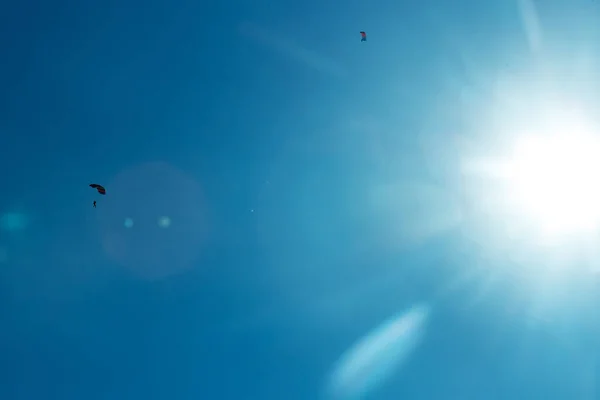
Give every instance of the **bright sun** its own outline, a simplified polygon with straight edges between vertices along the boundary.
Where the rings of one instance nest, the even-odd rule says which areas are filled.
[[[477,176],[486,177],[488,182],[479,193],[478,201],[485,205],[487,212],[496,216],[502,225],[521,228],[530,233],[536,231],[544,236],[587,235],[600,229],[600,138],[597,134],[593,123],[589,122],[582,113],[566,107],[555,107],[538,109],[522,126],[523,118],[506,118],[498,129],[507,146],[496,147],[503,155],[499,154],[473,158],[467,163],[469,171]]]
[[[512,145],[504,156],[493,160],[489,158],[485,159],[486,170],[501,180],[502,191],[492,196],[501,198],[502,208],[517,218],[519,222],[528,226],[535,225],[545,234],[556,235],[582,233],[587,233],[600,227],[600,138],[595,134],[593,124],[585,122],[581,114],[570,112],[545,113],[544,118],[535,118],[534,127],[512,130],[519,133],[512,136]]]
[[[522,137],[517,140],[514,150],[506,165],[510,183],[507,187],[511,191],[508,195],[511,203],[537,220],[545,231],[551,233],[567,233],[593,230],[600,225],[600,141],[588,131],[566,131],[555,134]]]

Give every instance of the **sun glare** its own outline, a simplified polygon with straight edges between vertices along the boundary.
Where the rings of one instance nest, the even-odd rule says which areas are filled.
[[[555,101],[552,106],[529,110],[532,118],[514,118],[505,112],[506,118],[498,129],[506,141],[506,146],[497,147],[501,154],[490,154],[469,159],[467,171],[486,178],[488,183],[478,200],[487,205],[486,209],[498,218],[500,224],[517,228],[528,234],[536,232],[545,238],[564,236],[572,238],[596,233],[600,228],[600,138],[594,124],[581,111],[565,102],[560,107]]]
[[[600,141],[590,133],[583,131],[565,131],[564,133],[550,134],[546,136],[528,136],[517,140],[512,156],[507,161],[509,198],[512,204],[538,221],[546,232],[555,233],[566,233],[592,230],[597,228],[600,222]]]

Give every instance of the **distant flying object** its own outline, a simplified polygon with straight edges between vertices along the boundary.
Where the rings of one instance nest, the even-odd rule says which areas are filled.
[[[367,37],[366,32],[362,31],[360,32],[361,36],[361,42],[363,42],[367,40]]]
[[[105,195],[106,193],[106,191],[104,187],[98,184],[90,184],[89,186],[92,188],[96,189],[101,195]]]
[[[96,189],[98,193],[102,195],[106,195],[106,191],[104,187],[100,185],[96,184],[90,184],[89,186],[92,188]],[[96,201],[93,201],[93,207],[96,208]]]

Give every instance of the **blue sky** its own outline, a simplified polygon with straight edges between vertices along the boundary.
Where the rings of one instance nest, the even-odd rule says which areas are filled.
[[[488,149],[503,141],[503,136],[464,114],[488,115],[482,107],[506,78],[526,84],[543,59],[563,74],[553,82],[569,93],[576,91],[594,108],[597,75],[576,68],[580,50],[596,61],[598,3],[587,1],[549,1],[536,13],[544,28],[542,51],[518,1],[443,1],[252,2],[124,1],[9,2],[1,7],[0,40],[3,58],[0,68],[0,214],[0,399],[319,399],[339,356],[357,340],[389,318],[422,303],[432,308],[419,347],[368,399],[594,399],[598,350],[597,295],[583,256],[560,258],[569,270],[550,282],[543,266],[559,262],[551,250],[500,241],[504,226],[474,205],[481,188],[461,175],[461,160],[473,147]],[[108,195],[102,198],[88,187],[91,182],[106,185]],[[360,30],[368,32],[368,42],[360,43]]]

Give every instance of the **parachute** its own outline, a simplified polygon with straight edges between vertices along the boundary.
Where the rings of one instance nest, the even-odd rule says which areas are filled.
[[[96,184],[90,184],[89,186],[94,189],[96,189],[98,193],[102,195],[106,195],[106,191],[104,187],[102,185]],[[93,206],[95,209],[97,205],[97,201],[93,201]]]
[[[360,32],[361,36],[361,42],[363,42],[367,40],[367,37],[366,32],[362,31]]]
[[[106,195],[106,191],[104,187],[102,185],[96,184],[90,184],[89,186],[92,188],[96,189],[98,193],[102,195]]]

